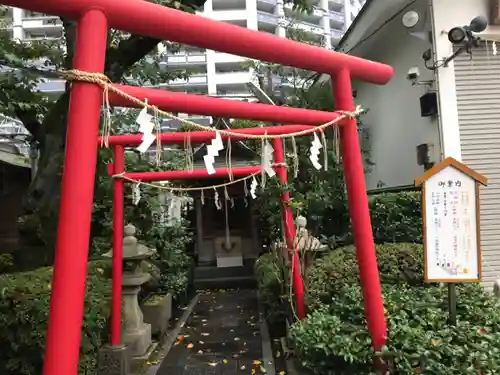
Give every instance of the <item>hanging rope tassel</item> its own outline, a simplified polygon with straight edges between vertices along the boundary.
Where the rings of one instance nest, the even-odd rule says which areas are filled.
[[[191,136],[189,131],[187,131],[184,140],[185,160],[186,166],[186,170],[190,172],[194,171],[194,154],[191,142]]]
[[[337,165],[340,164],[340,136],[339,129],[338,125],[335,125],[333,131],[334,131],[333,138],[333,147],[335,155],[335,161]]]
[[[293,170],[294,179],[298,177],[299,167],[299,159],[298,155],[297,144],[295,138],[296,137],[291,137],[292,147]]]
[[[263,137],[261,140],[261,187],[265,188],[266,183],[267,179],[266,172],[264,168],[266,163],[266,156],[265,151],[266,137]],[[267,136],[267,132],[266,131],[265,136]]]
[[[232,171],[232,146],[231,139],[229,136],[228,138],[226,150],[226,165],[228,169],[228,176],[230,181],[234,181],[234,177]]]
[[[225,203],[224,201],[225,215],[225,246],[226,250],[231,250],[231,240],[229,224],[228,203],[230,200],[229,193],[228,195],[227,187],[224,187]]]
[[[111,118],[109,98],[109,92],[107,84],[103,89],[103,112],[104,110],[103,119],[103,128],[101,142],[101,147],[109,148],[109,138],[111,131]]]
[[[156,135],[156,143],[155,158],[156,166],[159,167],[161,163],[162,155],[162,151],[161,132],[161,128],[159,118],[159,114],[157,106],[153,106],[153,110],[154,116],[153,120],[155,125]]]
[[[321,141],[323,146],[323,153],[324,161],[323,166],[325,171],[329,170],[328,169],[328,155],[327,142],[325,134],[323,130],[320,130]]]

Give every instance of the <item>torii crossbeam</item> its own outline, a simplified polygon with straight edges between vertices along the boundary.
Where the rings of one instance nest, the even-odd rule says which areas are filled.
[[[390,66],[300,43],[172,9],[141,0],[0,0],[5,5],[51,14],[78,21],[78,28],[73,68],[88,73],[103,73],[106,53],[108,28],[112,28],[164,40],[168,40],[255,59],[328,74],[333,78],[333,91],[337,110],[354,111],[352,92],[351,78],[377,84],[386,84],[394,74]],[[50,311],[44,365],[44,375],[77,375],[90,229],[102,89],[96,83],[74,82],[71,89],[65,159]],[[385,343],[386,327],[367,199],[362,158],[355,119],[344,119],[341,123],[341,151],[350,212],[364,296],[365,311],[373,345],[377,350]],[[254,104],[120,85],[121,90],[141,100],[148,98],[148,102],[164,110],[284,123],[299,123],[313,126],[330,121],[337,115],[331,113]],[[282,213],[286,224],[292,218],[291,208],[286,204],[289,197],[288,193],[282,196]],[[112,105],[135,106],[121,97],[111,95]],[[292,249],[295,238],[294,230],[287,228],[287,244]],[[114,260],[114,274],[121,274],[121,260]]]

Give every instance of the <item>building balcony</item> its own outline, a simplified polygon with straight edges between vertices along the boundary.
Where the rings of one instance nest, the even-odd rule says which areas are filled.
[[[332,29],[331,32],[331,36],[332,40],[336,42],[340,41],[343,35],[343,32],[338,30]]]
[[[239,64],[243,63],[247,61],[247,58],[235,55],[225,53],[215,52],[214,55],[214,63],[219,64]]]
[[[217,12],[221,10],[246,10],[245,6],[246,6],[245,0],[212,0],[212,8],[214,12]]]
[[[188,54],[178,54],[174,55],[169,55],[165,56],[164,61],[160,64],[166,64],[169,66],[173,66],[177,67],[184,66],[194,66],[205,65],[207,60],[205,54],[194,55]]]
[[[65,81],[63,80],[45,80],[47,81],[41,83],[37,85],[37,90],[44,93],[51,94],[56,94],[63,93],[65,90]]]
[[[258,11],[257,14],[257,20],[260,24],[261,23],[274,26],[274,27],[278,25],[278,17],[272,14],[260,11]]]
[[[50,32],[51,29],[57,31],[62,30],[62,21],[58,17],[48,16],[40,16],[38,17],[25,17],[22,21],[22,25],[23,29],[29,32],[32,31],[39,31]]]
[[[247,18],[247,14],[246,10],[217,10],[219,11],[214,11],[210,16],[210,18],[219,21],[232,21],[245,20],[245,22]]]
[[[310,14],[293,12],[293,4],[289,3],[284,4],[284,6],[286,13],[286,15],[291,17],[292,18],[297,18],[303,20],[307,22],[310,21],[315,22],[317,21],[324,16],[325,11],[316,6],[314,6],[312,11]]]
[[[343,13],[330,10],[328,13],[328,15],[331,21],[337,22],[341,24],[344,24],[345,20],[345,17]]]
[[[307,32],[315,34],[323,34],[324,30],[323,27],[311,23],[305,22],[299,22],[301,23],[294,24],[294,27],[305,32]]]
[[[277,0],[257,0],[257,3],[260,3],[267,4],[275,6],[277,4]]]
[[[344,8],[344,1],[342,0],[329,0],[328,7],[330,10],[339,11],[341,12]]]
[[[23,41],[27,42],[42,41],[54,41],[54,42],[59,40],[62,38],[59,36],[49,36],[33,35],[27,34],[23,39]]]
[[[252,77],[252,72],[248,71],[237,71],[239,72],[216,73],[215,78],[215,83],[218,85],[233,85],[238,86],[244,84],[251,81]]]
[[[188,79],[177,79],[172,81],[167,84],[168,87],[180,87],[201,86],[205,86],[208,84],[207,75],[205,74],[198,74],[190,76]]]

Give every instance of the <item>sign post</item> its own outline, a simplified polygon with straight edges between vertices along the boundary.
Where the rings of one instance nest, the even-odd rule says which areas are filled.
[[[451,325],[456,325],[456,283],[480,282],[482,277],[480,241],[480,210],[479,191],[480,185],[487,185],[487,178],[474,171],[450,156],[434,166],[414,182],[416,186],[422,186],[422,206],[424,257],[424,283],[448,283],[448,291],[449,319]]]

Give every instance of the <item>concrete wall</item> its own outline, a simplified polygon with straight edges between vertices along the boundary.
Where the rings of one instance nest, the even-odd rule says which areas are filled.
[[[416,178],[424,172],[423,167],[417,164],[416,146],[423,143],[434,144],[433,156],[435,161],[439,156],[439,134],[436,118],[420,117],[420,97],[428,90],[433,88],[425,85],[414,85],[406,78],[410,68],[417,66],[420,71],[420,81],[433,80],[434,75],[432,71],[425,68],[422,53],[432,46],[424,32],[431,27],[425,24],[425,20],[430,18],[426,0],[422,0],[410,8],[419,11],[424,26],[419,28],[412,34],[401,24],[401,17],[397,17],[367,42],[365,47],[357,49],[355,55],[391,65],[395,70],[395,76],[386,87],[355,82],[357,93],[356,103],[370,110],[362,119],[367,128],[371,153],[371,159],[375,164],[366,176],[367,188],[372,189],[382,186],[391,187],[412,184]]]

